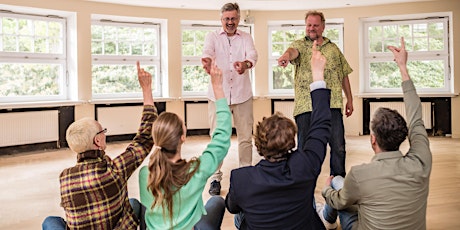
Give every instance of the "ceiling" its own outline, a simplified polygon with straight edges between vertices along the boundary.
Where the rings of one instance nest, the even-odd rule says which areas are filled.
[[[89,1],[119,4],[139,6],[155,7],[166,8],[187,9],[216,10],[220,10],[221,6],[228,2],[237,2],[240,6],[240,10],[259,10],[266,11],[285,10],[318,9],[337,8],[350,7],[365,6],[398,3],[416,2],[431,1],[429,0],[237,0],[161,0],[86,0]]]

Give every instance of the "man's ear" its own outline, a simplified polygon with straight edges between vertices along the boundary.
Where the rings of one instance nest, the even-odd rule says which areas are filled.
[[[371,133],[370,135],[371,143],[373,146],[377,144],[375,135]]]
[[[93,139],[93,142],[95,146],[99,149],[100,145],[101,147],[101,142],[100,135],[95,135]]]

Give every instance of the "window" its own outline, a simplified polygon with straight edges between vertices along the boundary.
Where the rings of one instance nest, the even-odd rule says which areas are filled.
[[[136,61],[140,61],[141,65],[144,69],[152,74],[152,88],[154,96],[161,96],[161,79],[160,56],[160,24],[148,22],[130,22],[114,21],[103,19],[101,20],[94,20],[91,27],[91,39],[92,43],[91,47],[92,57],[92,88],[93,98],[97,99],[118,98],[133,98],[142,97],[142,92],[137,79]]]
[[[209,76],[202,67],[201,59],[206,35],[210,32],[218,30],[222,27],[219,22],[213,23],[209,23],[202,24],[188,24],[184,23],[182,27],[182,94],[185,96],[205,96],[207,93],[209,81]],[[249,26],[239,24],[238,29],[250,33],[251,31]],[[252,71],[251,76],[252,78]]]
[[[278,66],[277,59],[283,54],[293,41],[305,37],[305,25],[298,23],[297,25],[291,24],[278,24],[269,26],[269,34],[270,38],[269,51],[269,73],[271,73],[269,81],[269,92],[272,94],[294,94],[294,65],[289,65],[285,68]],[[326,27],[322,35],[328,38],[338,46],[343,51],[343,23],[326,23]]]
[[[208,88],[209,76],[202,67],[201,58],[203,51],[205,38],[208,33],[212,31],[218,30],[221,26],[214,26],[195,25],[191,26],[183,26],[182,29],[182,95],[206,95]]]
[[[387,48],[388,45],[400,46],[400,37],[404,37],[406,49],[409,53],[408,67],[411,77],[419,92],[432,93],[449,93],[451,87],[449,57],[449,27],[449,19],[446,15],[445,17],[424,17],[421,19],[406,19],[396,20],[392,17],[393,20],[385,20],[369,19],[363,22],[364,30],[364,53],[361,90],[364,93],[401,93],[399,69],[393,59],[393,54]]]
[[[60,100],[65,100],[68,98],[66,84],[66,19],[55,16],[49,16],[31,15],[15,13],[10,12],[6,13],[2,12],[0,15],[0,102],[28,102]]]

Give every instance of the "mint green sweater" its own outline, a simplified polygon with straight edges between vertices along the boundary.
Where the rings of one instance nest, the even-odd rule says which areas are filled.
[[[140,193],[141,203],[148,208],[145,214],[146,224],[149,230],[159,229],[162,230],[168,229],[181,230],[191,230],[196,223],[201,219],[201,216],[206,214],[202,198],[202,194],[208,178],[215,172],[218,166],[223,160],[227,153],[230,146],[230,140],[232,129],[231,114],[225,98],[216,101],[216,114],[217,112],[216,128],[213,134],[210,142],[207,147],[199,158],[200,162],[199,168],[187,184],[186,184],[173,196],[173,217],[171,222],[169,216],[163,216],[163,210],[161,206],[156,206],[152,211],[151,207],[154,198],[150,191],[148,191],[147,186],[149,172],[146,166],[141,168],[139,174]]]

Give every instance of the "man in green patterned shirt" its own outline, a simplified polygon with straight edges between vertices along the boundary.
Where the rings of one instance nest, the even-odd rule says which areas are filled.
[[[285,67],[290,63],[295,66],[295,76],[294,80],[295,100],[294,115],[295,121],[298,128],[298,148],[302,148],[301,144],[305,142],[310,128],[310,119],[312,108],[309,86],[312,82],[312,72],[310,63],[313,41],[317,40],[318,48],[326,58],[327,62],[324,73],[324,78],[328,88],[331,89],[331,112],[332,116],[331,125],[331,136],[329,141],[329,145],[331,150],[330,161],[330,175],[335,176],[339,175],[345,177],[346,172],[345,167],[345,144],[343,118],[342,110],[343,106],[342,88],[347,100],[345,108],[345,113],[347,117],[351,115],[353,111],[352,94],[348,75],[353,71],[339,48],[327,38],[322,36],[325,26],[325,18],[323,13],[315,11],[308,11],[305,18],[306,26],[306,37],[293,42],[290,46],[278,60],[280,66]],[[335,219],[331,223],[335,224]]]

